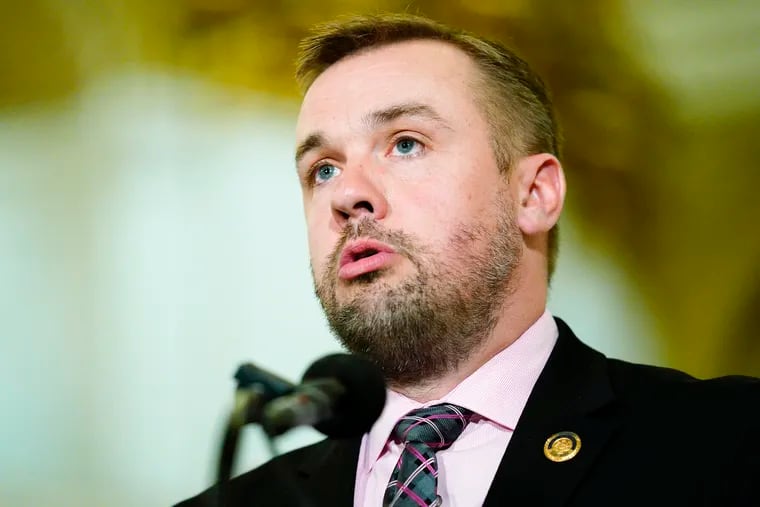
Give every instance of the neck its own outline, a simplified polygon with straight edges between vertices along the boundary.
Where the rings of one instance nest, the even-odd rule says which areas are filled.
[[[531,287],[519,287],[503,306],[497,319],[496,325],[480,346],[473,350],[466,359],[460,362],[455,369],[449,371],[440,376],[420,382],[406,385],[398,385],[390,384],[390,388],[399,393],[418,402],[423,403],[442,398],[497,354],[512,344],[530,328],[540,317],[545,312],[547,292],[545,284],[535,284]]]

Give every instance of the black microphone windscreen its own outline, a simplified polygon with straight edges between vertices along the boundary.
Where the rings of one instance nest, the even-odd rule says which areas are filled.
[[[315,429],[329,437],[342,438],[361,435],[369,430],[381,414],[386,400],[386,387],[382,372],[375,364],[364,358],[351,354],[337,353],[323,357],[312,364],[303,375],[304,382],[330,378],[337,379],[345,389],[345,393],[338,399],[334,407],[334,416],[327,420],[314,425]]]

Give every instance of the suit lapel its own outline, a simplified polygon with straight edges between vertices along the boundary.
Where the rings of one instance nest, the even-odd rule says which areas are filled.
[[[361,437],[336,440],[326,440],[323,446],[316,446],[311,454],[304,460],[297,472],[304,482],[304,489],[309,500],[303,506],[315,507],[353,505],[355,479],[361,441]]]
[[[558,341],[528,400],[484,503],[485,507],[512,505],[559,506],[565,504],[574,490],[619,424],[614,408],[614,397],[606,371],[606,360],[604,356],[581,343],[563,321],[556,319],[559,330]],[[328,440],[314,447],[298,469],[308,500],[303,506],[313,507],[353,505],[354,488],[361,437],[351,439]],[[566,461],[554,463],[544,455],[544,443],[551,436],[562,431],[570,431],[580,436],[581,446],[576,456]]]
[[[619,420],[614,414],[614,397],[606,371],[606,360],[604,356],[581,343],[564,322],[556,318],[559,331],[559,338],[551,355],[531,394],[499,467],[485,502],[484,506],[520,505],[560,506],[564,505],[617,426]],[[574,432],[580,439],[579,452],[570,459],[560,462],[551,461],[545,454],[544,447],[547,440],[558,432]]]

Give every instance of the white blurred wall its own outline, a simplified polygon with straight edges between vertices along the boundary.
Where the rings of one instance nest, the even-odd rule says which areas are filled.
[[[168,506],[211,484],[224,416],[230,407],[234,385],[232,374],[242,361],[252,361],[295,381],[315,358],[339,349],[326,326],[312,290],[299,189],[292,160],[293,130],[297,106],[260,97],[245,100],[187,79],[137,70],[96,83],[68,103],[0,114],[0,506]],[[661,364],[650,319],[611,261],[582,245],[575,235],[571,216],[563,218],[562,250],[549,308],[569,322],[583,339],[612,356]],[[239,470],[253,466],[270,457],[257,430],[253,428],[244,435]],[[288,449],[320,438],[317,432],[303,428],[281,439],[280,449]]]

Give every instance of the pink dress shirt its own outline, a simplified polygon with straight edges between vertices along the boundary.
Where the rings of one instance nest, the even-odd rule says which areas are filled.
[[[439,466],[438,493],[443,498],[443,507],[473,507],[482,505],[529,395],[557,340],[558,329],[550,313],[546,310],[539,319],[515,342],[496,355],[442,398],[421,404],[389,389],[386,404],[380,418],[362,440],[358,462],[355,489],[354,506],[381,507],[385,489],[402,450],[402,445],[389,440],[390,433],[400,417],[413,409],[445,402],[456,404],[479,414],[483,418],[470,423],[462,434],[450,448],[436,453]]]

